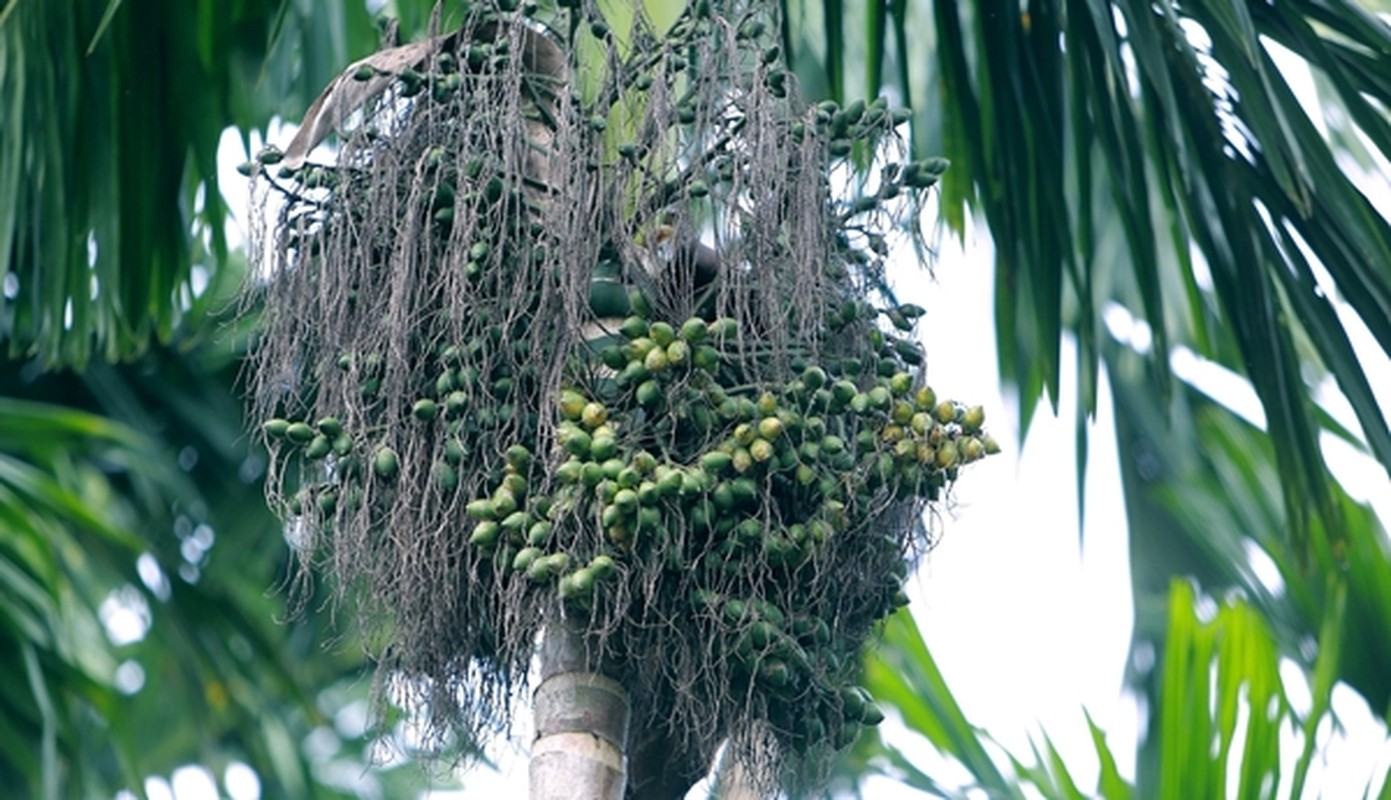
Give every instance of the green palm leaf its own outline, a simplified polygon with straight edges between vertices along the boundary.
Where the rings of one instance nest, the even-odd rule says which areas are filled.
[[[1383,352],[1391,349],[1391,226],[1335,162],[1328,139],[1310,122],[1261,37],[1279,43],[1309,63],[1324,79],[1325,127],[1345,142],[1354,123],[1382,158],[1391,153],[1391,125],[1380,108],[1391,95],[1391,82],[1377,65],[1391,53],[1391,26],[1351,3],[1196,3],[1183,5],[1077,0],[1031,3],[1017,15],[976,3],[933,3],[936,54],[897,52],[899,59],[930,59],[920,71],[900,70],[887,81],[906,96],[931,100],[918,106],[913,139],[923,152],[948,156],[955,166],[943,181],[944,217],[960,232],[969,208],[982,212],[997,244],[997,319],[1002,375],[1021,389],[1021,425],[1027,430],[1035,396],[1057,399],[1059,340],[1065,328],[1076,333],[1083,355],[1077,390],[1089,408],[1094,403],[1101,309],[1108,299],[1140,311],[1155,335],[1151,368],[1161,392],[1173,391],[1167,360],[1171,344],[1182,343],[1249,375],[1266,411],[1294,542],[1306,543],[1315,524],[1337,538],[1343,529],[1316,440],[1319,421],[1300,372],[1302,359],[1312,356],[1349,397],[1371,452],[1391,469],[1391,428],[1367,385],[1330,298],[1346,301],[1370,329]],[[887,24],[899,38],[922,30],[927,4],[890,4]],[[1116,230],[1127,244],[1123,256],[1103,258],[1102,242]],[[1332,279],[1333,293],[1313,281],[1314,259]],[[789,42],[806,41],[800,17],[790,16]],[[883,76],[880,58],[870,58],[861,78]],[[1312,342],[1313,354],[1298,351],[1300,340]],[[802,49],[799,63],[817,55]]]
[[[0,147],[0,279],[0,338],[11,356],[36,354],[47,364],[80,366],[94,356],[109,360],[131,359],[155,341],[170,342],[194,299],[193,265],[225,262],[227,211],[218,185],[217,146],[226,127],[262,128],[273,113],[297,113],[352,50],[360,52],[375,43],[376,31],[361,4],[326,4],[311,17],[287,0],[254,0],[242,3],[196,2],[161,5],[83,0],[63,3],[7,2],[0,13],[0,113],[9,122]]]

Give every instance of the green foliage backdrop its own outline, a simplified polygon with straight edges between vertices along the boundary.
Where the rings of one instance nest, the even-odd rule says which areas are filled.
[[[1031,1],[1013,14],[981,2],[786,0],[783,43],[806,89],[840,99],[888,87],[915,109],[914,139],[921,153],[950,157],[942,209],[956,231],[978,213],[996,241],[1001,380],[1018,387],[1025,428],[1039,398],[1073,390],[1090,405],[1103,367],[1116,389],[1140,640],[1173,648],[1184,619],[1170,577],[1190,576],[1207,596],[1238,590],[1231,608],[1256,613],[1274,645],[1262,653],[1290,658],[1313,676],[1316,709],[1298,725],[1317,726],[1334,680],[1344,681],[1386,718],[1391,637],[1391,563],[1385,531],[1330,480],[1317,440],[1324,430],[1391,465],[1391,439],[1334,300],[1358,314],[1383,354],[1391,349],[1391,263],[1387,219],[1349,176],[1391,153],[1391,37],[1382,7],[1345,1],[1148,3],[1098,0]],[[292,797],[316,785],[288,730],[273,736],[253,720],[315,720],[311,691],[358,666],[354,658],[308,657],[318,633],[266,623],[283,543],[238,472],[248,456],[237,436],[235,371],[224,348],[209,346],[218,292],[194,292],[195,265],[221,274],[232,261],[221,236],[226,213],[216,186],[215,146],[225,126],[260,130],[275,113],[293,119],[344,64],[378,46],[380,32],[359,3],[211,2],[152,4],[11,0],[0,5],[0,329],[8,355],[2,377],[5,396],[44,404],[5,403],[0,594],[8,674],[26,676],[4,691],[3,777],[56,797],[132,785],[138,776],[217,753],[219,741]],[[121,732],[128,699],[112,692],[111,666],[131,653],[103,643],[94,611],[110,587],[142,586],[133,559],[150,551],[173,577],[183,562],[170,533],[184,498],[199,496],[218,537],[200,581],[176,592],[204,594],[205,606],[152,600],[152,631],[138,647],[149,686],[166,664],[192,688],[221,673],[233,690],[221,715],[203,690],[187,694],[163,746]],[[1047,774],[979,758],[969,725],[953,723],[946,687],[928,680],[907,693],[883,682],[879,698],[955,740],[931,739],[963,760],[985,787],[1031,780],[1048,796],[1073,795],[1046,747],[1036,760]],[[1170,375],[1167,353],[1178,344],[1249,378],[1261,399],[1269,426],[1259,431]],[[1168,715],[1154,713],[1133,787],[1104,770],[1098,794],[1163,796]],[[1100,315],[1114,301],[1149,323],[1155,344],[1143,358],[1106,337]],[[1272,51],[1277,43],[1311,66],[1323,109],[1314,121],[1295,98]],[[1341,430],[1313,401],[1311,387],[1331,375],[1354,408],[1360,430]],[[206,649],[205,639],[240,635],[257,644],[235,681]],[[1250,542],[1279,566],[1287,591],[1271,597],[1245,563]],[[1084,353],[1077,387],[1059,385],[1059,341],[1074,335]],[[929,669],[931,655],[889,630],[888,662]],[[407,39],[425,29],[429,2],[389,2]],[[1133,677],[1156,710],[1174,673],[1163,659],[1155,673]],[[1219,661],[1222,669],[1255,678],[1269,663]],[[177,455],[191,443],[201,455],[192,474],[177,467]],[[92,718],[113,726],[99,742],[83,734]],[[886,765],[886,750],[861,765]]]

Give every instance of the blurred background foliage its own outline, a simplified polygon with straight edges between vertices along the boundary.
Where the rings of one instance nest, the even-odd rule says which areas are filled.
[[[895,620],[866,670],[875,697],[994,796],[1264,796],[1277,774],[1280,795],[1298,795],[1334,686],[1351,687],[1384,722],[1391,709],[1391,546],[1375,515],[1349,497],[1329,472],[1323,444],[1332,436],[1388,469],[1391,459],[1385,392],[1371,384],[1363,362],[1391,353],[1391,246],[1385,175],[1391,151],[1391,34],[1384,5],[1340,1],[1143,3],[1136,0],[1038,0],[1005,7],[987,2],[784,0],[784,52],[811,98],[889,95],[915,110],[911,133],[917,153],[952,159],[941,195],[942,220],[959,235],[977,218],[994,239],[1000,381],[1017,390],[1023,431],[1041,402],[1072,391],[1089,413],[1103,372],[1114,394],[1128,521],[1136,619],[1132,649],[1157,655],[1127,677],[1148,711],[1134,778],[1119,776],[1104,732],[1095,729],[1099,782],[1081,786],[1043,733],[1032,753],[1007,754],[962,714],[909,617]],[[419,772],[360,769],[375,745],[361,724],[364,648],[322,613],[288,618],[279,586],[292,554],[260,498],[261,460],[242,437],[238,360],[250,337],[226,313],[246,257],[229,243],[216,154],[224,129],[237,129],[248,148],[276,116],[294,120],[343,65],[379,46],[383,26],[361,1],[249,0],[164,3],[0,1],[0,469],[0,659],[11,678],[0,690],[0,784],[37,797],[106,796],[187,763],[251,765],[267,797],[399,796],[422,785]],[[875,772],[942,796],[965,792],[874,735],[847,754],[838,787],[849,793]],[[1189,353],[1245,378],[1259,399],[1264,422],[1254,424],[1172,369],[1173,353]],[[402,39],[423,34],[433,1],[395,0],[371,8],[399,21]],[[1312,706],[1297,714],[1278,677],[1291,662],[1308,678]],[[1119,309],[1149,333],[1144,344],[1115,337],[1104,321]],[[1061,386],[1063,341],[1079,345],[1078,384]],[[1272,731],[1300,730],[1298,751],[1281,754]],[[1277,567],[1278,587],[1260,579],[1253,552]],[[1079,473],[1085,470],[1087,425],[1078,419]],[[1234,779],[1205,748],[1241,764]],[[1345,398],[1351,417],[1333,412],[1329,393]]]

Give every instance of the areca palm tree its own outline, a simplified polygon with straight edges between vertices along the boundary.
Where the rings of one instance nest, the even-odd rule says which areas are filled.
[[[1352,343],[1348,320],[1356,316],[1381,354],[1391,350],[1391,229],[1359,175],[1390,157],[1391,31],[1374,10],[1347,2],[1241,3],[1035,2],[1008,14],[991,3],[784,1],[784,50],[810,94],[842,99],[891,89],[915,109],[914,145],[953,160],[942,190],[944,217],[959,232],[969,214],[980,214],[995,240],[1001,378],[1018,387],[1026,430],[1037,400],[1073,390],[1090,409],[1102,368],[1116,385],[1138,606],[1176,609],[1137,620],[1136,640],[1171,646],[1183,606],[1169,604],[1172,575],[1192,575],[1207,595],[1238,588],[1283,655],[1314,673],[1321,699],[1341,679],[1384,715],[1391,693],[1383,666],[1391,649],[1391,565],[1384,531],[1331,481],[1319,444],[1322,431],[1342,438],[1391,467],[1391,433]],[[181,344],[197,333],[217,295],[200,288],[229,261],[214,152],[224,127],[258,130],[275,114],[295,117],[344,64],[376,47],[379,33],[361,3],[324,4],[305,17],[293,2],[189,3],[158,11],[115,2],[41,3],[12,0],[0,7],[0,102],[8,135],[0,139],[0,329],[19,377],[26,359],[49,368],[137,358],[160,342]],[[70,482],[73,445],[52,449],[15,434],[6,452],[22,454],[23,474],[70,479],[4,505],[15,542],[39,542],[64,529],[79,547],[129,531],[79,514],[91,481]],[[12,739],[6,757],[32,781],[54,773],[45,753],[69,753],[58,717],[45,712],[45,686],[99,686],[102,676],[31,646],[43,636],[10,604],[32,681],[10,701],[33,709],[35,739]],[[1263,402],[1266,429],[1252,429],[1172,375],[1168,356],[1180,346],[1247,377]],[[83,446],[140,454],[153,464],[161,451],[105,423],[50,407],[9,409],[10,430],[34,430],[33,415],[86,436]],[[1149,324],[1154,344],[1143,354],[1107,338],[1101,316],[1114,302]],[[1159,786],[1166,715],[1152,714],[1139,786]],[[1328,376],[1355,411],[1357,426],[1341,427],[1314,402],[1313,388]],[[1272,597],[1244,566],[1247,541],[1277,563],[1288,591]],[[945,688],[925,683],[906,693],[886,679],[878,685],[913,720],[915,693],[934,698],[936,715],[950,717]],[[1321,106],[1315,114],[1290,89],[1287,53],[1312,68]],[[1078,386],[1060,385],[1059,342],[1074,335],[1083,353]],[[431,2],[390,3],[406,36],[424,31]],[[158,536],[113,551],[108,570],[133,584],[132,560]],[[956,746],[988,786],[995,766],[974,759],[969,726],[956,729]],[[196,637],[170,634],[166,657],[196,663]],[[1157,709],[1176,670],[1136,680]],[[930,656],[895,637],[889,660],[922,667]],[[225,371],[188,380],[226,398],[233,384]],[[78,576],[34,567],[55,579],[47,594],[60,597]],[[9,572],[14,596],[34,597],[19,573]],[[72,623],[55,609],[43,624],[58,632]],[[175,481],[148,487],[146,497],[181,490]],[[90,689],[85,703],[99,711],[113,705]],[[137,505],[124,513],[133,520],[152,513]],[[236,697],[252,710],[265,698]],[[131,488],[117,480],[107,497]],[[275,664],[269,646],[258,663]]]

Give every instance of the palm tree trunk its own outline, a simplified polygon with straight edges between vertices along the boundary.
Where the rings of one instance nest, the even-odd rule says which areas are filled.
[[[597,670],[579,628],[565,620],[554,620],[545,630],[540,656],[541,681],[533,695],[534,716],[536,733],[529,768],[530,800],[569,800],[573,798],[591,798],[595,800],[624,800],[627,781],[625,754],[630,714],[629,696],[621,684]]]

